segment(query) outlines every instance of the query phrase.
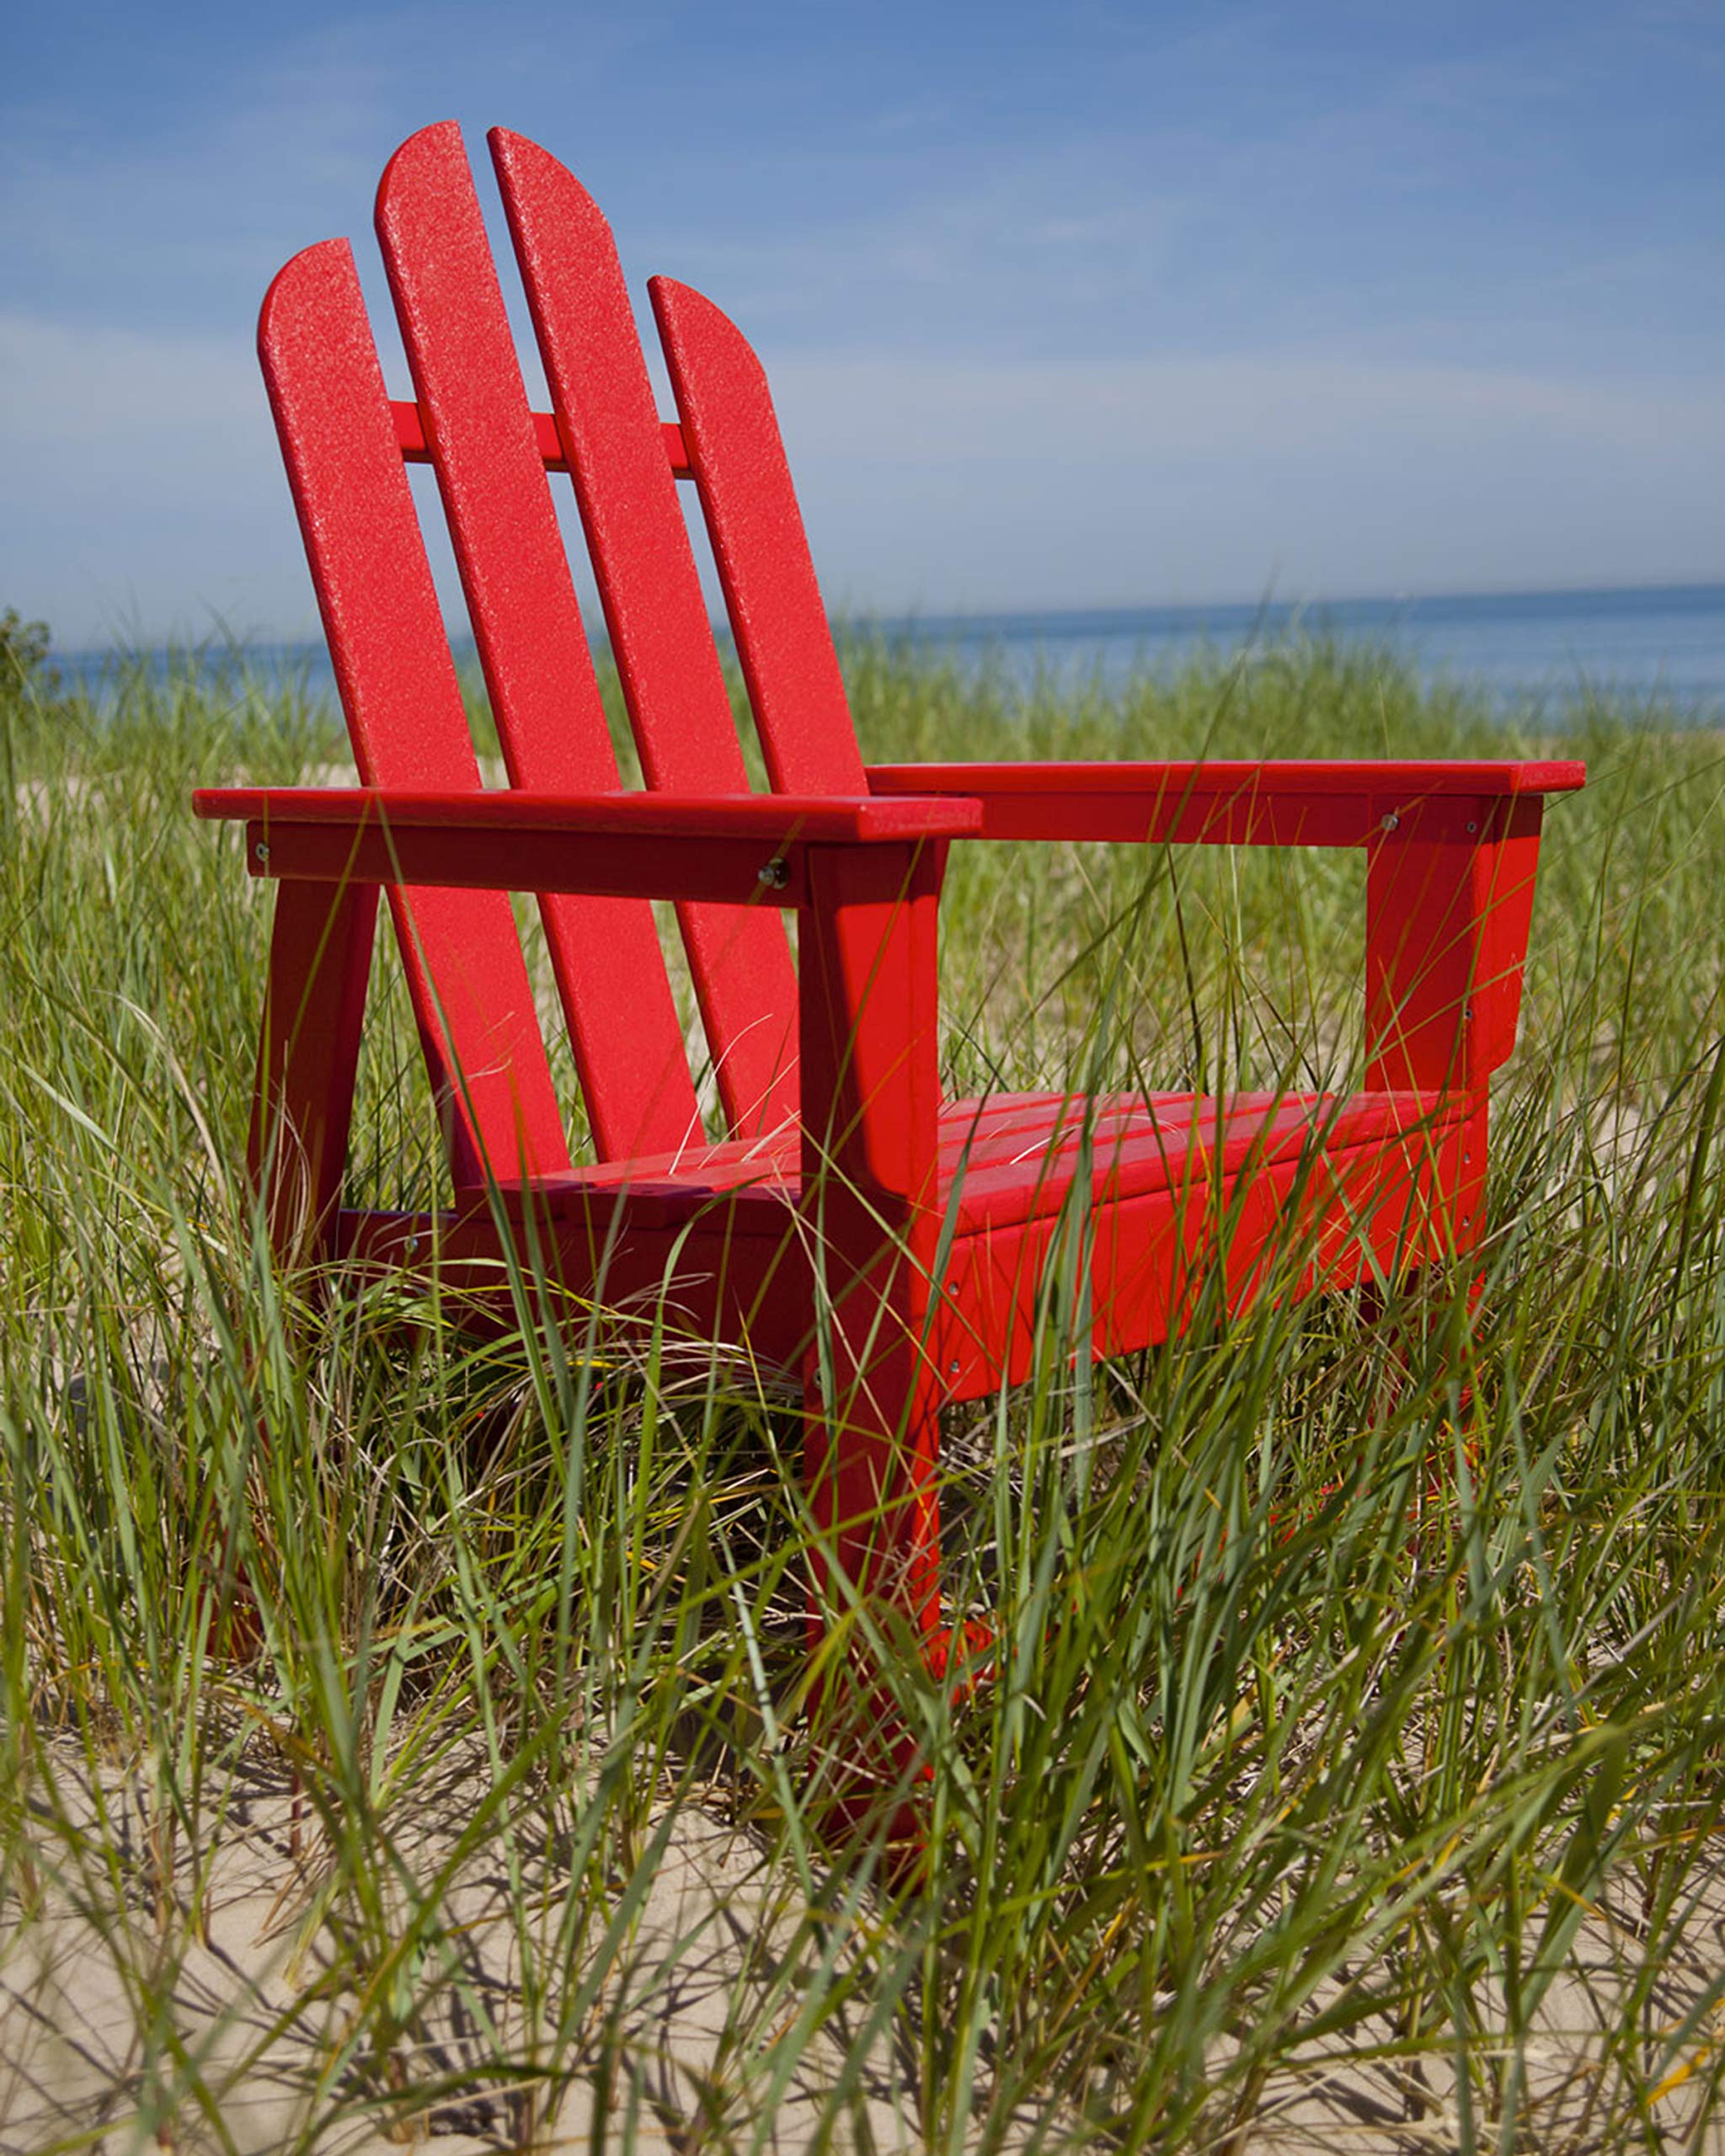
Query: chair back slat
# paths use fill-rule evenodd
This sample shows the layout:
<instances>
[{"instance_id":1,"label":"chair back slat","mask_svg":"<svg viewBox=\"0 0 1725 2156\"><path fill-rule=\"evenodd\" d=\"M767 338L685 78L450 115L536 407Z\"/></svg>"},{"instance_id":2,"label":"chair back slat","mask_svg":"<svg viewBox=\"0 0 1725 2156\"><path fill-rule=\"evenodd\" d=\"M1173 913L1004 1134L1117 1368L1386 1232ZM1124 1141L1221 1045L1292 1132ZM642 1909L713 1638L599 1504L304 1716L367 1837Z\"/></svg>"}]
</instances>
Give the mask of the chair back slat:
<instances>
[{"instance_id":1,"label":"chair back slat","mask_svg":"<svg viewBox=\"0 0 1725 2156\"><path fill-rule=\"evenodd\" d=\"M478 788L481 780L389 404L348 243L332 240L296 256L272 284L259 320L259 350L360 778L380 787ZM567 1167L568 1150L508 896L417 887L391 890L395 925L433 1083L449 1117L452 1161L458 1185Z\"/></svg>"},{"instance_id":2,"label":"chair back slat","mask_svg":"<svg viewBox=\"0 0 1725 2156\"><path fill-rule=\"evenodd\" d=\"M774 787L786 792L858 794L868 790L850 711L764 371L741 334L716 307L690 288L660 276L649 286L679 409L684 448L699 494L751 705Z\"/></svg>"},{"instance_id":3,"label":"chair back slat","mask_svg":"<svg viewBox=\"0 0 1725 2156\"><path fill-rule=\"evenodd\" d=\"M609 229L591 199L562 165L526 140L498 129L489 140L633 726L649 786L670 792L705 796L747 791L746 771L633 318ZM766 910L690 905L678 913L729 1125L740 1136L777 1127L795 1113L795 985L788 947L777 916Z\"/></svg>"},{"instance_id":4,"label":"chair back slat","mask_svg":"<svg viewBox=\"0 0 1725 2156\"><path fill-rule=\"evenodd\" d=\"M378 191L377 227L510 782L545 792L594 792L619 787L618 768L479 205L458 128L448 122L417 133L392 158ZM547 895L539 901L597 1151L602 1160L674 1150L701 1130L693 1083L650 907L643 901Z\"/></svg>"}]
</instances>

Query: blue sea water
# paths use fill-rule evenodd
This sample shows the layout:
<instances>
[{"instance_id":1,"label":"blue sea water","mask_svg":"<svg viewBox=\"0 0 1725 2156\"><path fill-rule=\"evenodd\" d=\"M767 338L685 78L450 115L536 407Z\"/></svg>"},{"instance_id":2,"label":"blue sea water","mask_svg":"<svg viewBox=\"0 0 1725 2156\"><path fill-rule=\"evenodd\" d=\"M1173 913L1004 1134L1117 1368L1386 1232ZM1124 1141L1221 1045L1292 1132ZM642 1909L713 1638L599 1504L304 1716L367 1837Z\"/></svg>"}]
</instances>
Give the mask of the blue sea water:
<instances>
[{"instance_id":1,"label":"blue sea water","mask_svg":"<svg viewBox=\"0 0 1725 2156\"><path fill-rule=\"evenodd\" d=\"M1320 635L1395 654L1427 682L1446 681L1479 691L1506 710L1537 703L1552 711L1596 694L1691 723L1725 724L1725 583L1600 590L1339 600L1321 603L1215 604L884 619L852 624L1028 686L1036 680L1118 682L1137 670L1168 671L1203 650L1227 658L1269 648L1292 634ZM322 645L251 647L247 664L266 675L291 675L318 691L334 687ZM105 654L56 655L62 672L98 686ZM168 654L152 654L165 669Z\"/></svg>"},{"instance_id":2,"label":"blue sea water","mask_svg":"<svg viewBox=\"0 0 1725 2156\"><path fill-rule=\"evenodd\" d=\"M1204 649L1232 658L1304 632L1394 653L1428 682L1447 681L1480 691L1504 708L1534 702L1559 705L1598 693L1710 724L1725 723L1725 584L1602 590L1341 600L1321 604L1228 604L934 618L883 626L967 664L994 664L1011 678L1093 676L1108 683L1140 670L1168 670Z\"/></svg>"}]
</instances>

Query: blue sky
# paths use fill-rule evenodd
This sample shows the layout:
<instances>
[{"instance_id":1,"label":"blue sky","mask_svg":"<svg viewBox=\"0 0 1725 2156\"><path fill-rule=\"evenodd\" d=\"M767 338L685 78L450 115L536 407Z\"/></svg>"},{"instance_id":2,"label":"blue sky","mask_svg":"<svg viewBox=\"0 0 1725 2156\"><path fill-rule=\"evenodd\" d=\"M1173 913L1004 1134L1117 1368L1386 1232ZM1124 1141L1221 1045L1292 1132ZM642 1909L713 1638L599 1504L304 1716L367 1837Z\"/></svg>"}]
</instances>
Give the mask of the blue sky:
<instances>
[{"instance_id":1,"label":"blue sky","mask_svg":"<svg viewBox=\"0 0 1725 2156\"><path fill-rule=\"evenodd\" d=\"M208 629L296 636L315 617L252 353L256 307L273 270L302 244L346 232L368 256L371 194L387 152L419 125L457 117L475 153L495 121L536 137L573 167L609 211L635 285L661 269L708 291L754 338L774 381L825 589L836 607L896 612L1725 578L1725 0L1474 4L971 4L553 6L547 0L286 9L72 3L13 14L0 107L0 602L48 618L62 645Z\"/></svg>"}]
</instances>

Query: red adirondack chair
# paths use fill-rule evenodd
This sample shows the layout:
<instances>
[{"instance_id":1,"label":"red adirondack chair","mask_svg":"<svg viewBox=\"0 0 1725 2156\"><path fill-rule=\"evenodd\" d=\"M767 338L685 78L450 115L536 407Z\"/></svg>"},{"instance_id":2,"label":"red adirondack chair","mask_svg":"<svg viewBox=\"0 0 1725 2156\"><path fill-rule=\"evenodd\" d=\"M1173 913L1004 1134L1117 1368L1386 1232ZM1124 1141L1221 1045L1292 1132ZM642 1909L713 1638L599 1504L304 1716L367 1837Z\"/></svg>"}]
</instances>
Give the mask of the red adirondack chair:
<instances>
[{"instance_id":1,"label":"red adirondack chair","mask_svg":"<svg viewBox=\"0 0 1725 2156\"><path fill-rule=\"evenodd\" d=\"M619 1308L664 1295L689 1323L804 1374L809 1476L820 1546L816 1604L897 1609L940 1658L937 1412L1025 1374L1045 1262L1075 1212L1082 1218L1091 1348L1098 1358L1156 1343L1178 1331L1205 1274L1242 1305L1277 1274L1271 1257L1296 1238L1310 1293L1455 1258L1480 1233L1490 1076L1513 1046L1544 795L1582 783L1574 762L1310 762L863 766L761 369L734 325L694 291L660 278L649 286L678 413L660 421L608 227L579 184L541 148L499 130L490 143L554 409L530 410L459 131L446 124L415 135L385 172L376 218L416 399L388 399L346 243L316 245L283 269L263 307L260 351L362 783L359 789L207 791L198 814L245 819L248 867L278 885L250 1155L283 1249L486 1279L514 1234L566 1285ZM936 909L950 843L975 837L1362 847L1368 856L1365 1089L1356 1097L1026 1096L943 1102L938 1076ZM341 1196L378 890L386 891L449 1139L454 1203L435 1215L355 1210ZM506 761L508 787L482 785L403 462L434 465ZM553 504L559 474L571 477L648 787L623 792ZM593 1159L572 1161L508 891L537 893L593 1137ZM696 486L773 791L751 792L675 483ZM675 899L728 1133L708 1142L649 899ZM795 964L779 915L798 916Z\"/></svg>"}]
</instances>

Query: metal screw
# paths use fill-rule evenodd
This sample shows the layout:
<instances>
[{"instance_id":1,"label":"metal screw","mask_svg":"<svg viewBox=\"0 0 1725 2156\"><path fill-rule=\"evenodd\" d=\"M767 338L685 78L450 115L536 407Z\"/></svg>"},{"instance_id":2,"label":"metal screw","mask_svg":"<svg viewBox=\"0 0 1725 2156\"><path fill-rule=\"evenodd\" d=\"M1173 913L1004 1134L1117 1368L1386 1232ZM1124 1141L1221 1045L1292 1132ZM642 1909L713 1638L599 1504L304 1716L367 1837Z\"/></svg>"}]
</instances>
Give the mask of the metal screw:
<instances>
[{"instance_id":1,"label":"metal screw","mask_svg":"<svg viewBox=\"0 0 1725 2156\"><path fill-rule=\"evenodd\" d=\"M1476 834L1478 827L1477 821L1470 821L1466 825L1466 831L1470 834Z\"/></svg>"},{"instance_id":2,"label":"metal screw","mask_svg":"<svg viewBox=\"0 0 1725 2156\"><path fill-rule=\"evenodd\" d=\"M949 1367L950 1374L955 1377L959 1374L960 1364L959 1358L953 1358Z\"/></svg>"},{"instance_id":3,"label":"metal screw","mask_svg":"<svg viewBox=\"0 0 1725 2156\"><path fill-rule=\"evenodd\" d=\"M403 1247L405 1254L410 1257L416 1254L419 1245L419 1237L416 1235L411 1235L405 1239Z\"/></svg>"},{"instance_id":4,"label":"metal screw","mask_svg":"<svg viewBox=\"0 0 1725 2156\"><path fill-rule=\"evenodd\" d=\"M764 886L774 889L784 889L789 881L788 866L782 858L774 857L765 863L757 873L757 880Z\"/></svg>"},{"instance_id":5,"label":"metal screw","mask_svg":"<svg viewBox=\"0 0 1725 2156\"><path fill-rule=\"evenodd\" d=\"M1393 832L1399 827L1400 819L1398 815L1392 811L1384 814L1381 820L1381 827L1386 833Z\"/></svg>"},{"instance_id":6,"label":"metal screw","mask_svg":"<svg viewBox=\"0 0 1725 2156\"><path fill-rule=\"evenodd\" d=\"M1471 1022L1474 1017L1473 1008L1471 1003L1464 1006L1463 1017L1465 1022Z\"/></svg>"},{"instance_id":7,"label":"metal screw","mask_svg":"<svg viewBox=\"0 0 1725 2156\"><path fill-rule=\"evenodd\" d=\"M266 862L270 857L270 848L267 843L259 840L254 845L254 851L255 859L260 862Z\"/></svg>"}]
</instances>

